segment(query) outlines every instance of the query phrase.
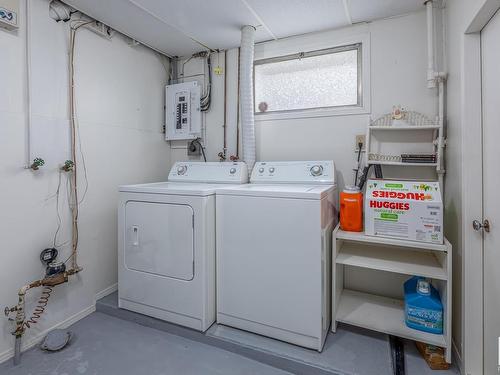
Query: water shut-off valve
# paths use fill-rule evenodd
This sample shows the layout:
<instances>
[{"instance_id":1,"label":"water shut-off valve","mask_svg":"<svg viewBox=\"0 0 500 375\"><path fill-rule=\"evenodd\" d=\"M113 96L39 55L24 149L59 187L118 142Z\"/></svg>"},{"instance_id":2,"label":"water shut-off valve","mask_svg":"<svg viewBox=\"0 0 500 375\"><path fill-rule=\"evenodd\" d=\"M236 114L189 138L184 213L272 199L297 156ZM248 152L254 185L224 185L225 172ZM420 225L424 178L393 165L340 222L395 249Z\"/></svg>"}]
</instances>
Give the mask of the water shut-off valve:
<instances>
[{"instance_id":1,"label":"water shut-off valve","mask_svg":"<svg viewBox=\"0 0 500 375\"><path fill-rule=\"evenodd\" d=\"M33 162L29 167L30 170L36 171L45 164L45 160L39 157L36 157L33 161Z\"/></svg>"}]
</instances>

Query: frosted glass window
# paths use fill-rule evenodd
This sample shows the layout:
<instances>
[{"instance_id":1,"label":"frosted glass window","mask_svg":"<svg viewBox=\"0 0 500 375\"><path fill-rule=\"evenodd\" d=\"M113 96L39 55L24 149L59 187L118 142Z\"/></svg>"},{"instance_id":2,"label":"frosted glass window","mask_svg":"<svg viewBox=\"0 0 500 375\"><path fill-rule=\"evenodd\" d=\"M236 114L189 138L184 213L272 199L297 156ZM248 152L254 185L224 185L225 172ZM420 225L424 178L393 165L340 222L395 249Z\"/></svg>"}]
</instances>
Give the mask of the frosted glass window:
<instances>
[{"instance_id":1,"label":"frosted glass window","mask_svg":"<svg viewBox=\"0 0 500 375\"><path fill-rule=\"evenodd\" d=\"M261 113L350 106L361 106L361 76L361 44L349 46L326 50L304 53L276 58L255 61L254 70L255 98L255 110L257 114Z\"/></svg>"}]
</instances>

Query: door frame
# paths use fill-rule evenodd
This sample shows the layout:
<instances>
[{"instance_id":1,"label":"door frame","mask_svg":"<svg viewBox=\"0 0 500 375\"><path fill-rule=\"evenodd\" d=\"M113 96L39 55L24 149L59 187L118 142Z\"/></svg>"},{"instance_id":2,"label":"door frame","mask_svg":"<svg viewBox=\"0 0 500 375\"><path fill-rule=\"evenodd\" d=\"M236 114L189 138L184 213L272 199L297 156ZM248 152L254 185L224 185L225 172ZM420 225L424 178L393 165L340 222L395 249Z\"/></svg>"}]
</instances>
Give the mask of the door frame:
<instances>
[{"instance_id":1,"label":"door frame","mask_svg":"<svg viewBox=\"0 0 500 375\"><path fill-rule=\"evenodd\" d=\"M462 247L463 251L462 272L462 300L463 312L462 327L463 337L462 368L463 374L478 375L483 374L484 347L483 315L483 270L482 233L473 230L471 222L475 219L481 219L483 215L482 156L482 78L481 31L500 8L500 0L486 0L483 5L474 16L465 32L463 42L463 61L461 74L463 79L462 92L462 199Z\"/></svg>"}]
</instances>

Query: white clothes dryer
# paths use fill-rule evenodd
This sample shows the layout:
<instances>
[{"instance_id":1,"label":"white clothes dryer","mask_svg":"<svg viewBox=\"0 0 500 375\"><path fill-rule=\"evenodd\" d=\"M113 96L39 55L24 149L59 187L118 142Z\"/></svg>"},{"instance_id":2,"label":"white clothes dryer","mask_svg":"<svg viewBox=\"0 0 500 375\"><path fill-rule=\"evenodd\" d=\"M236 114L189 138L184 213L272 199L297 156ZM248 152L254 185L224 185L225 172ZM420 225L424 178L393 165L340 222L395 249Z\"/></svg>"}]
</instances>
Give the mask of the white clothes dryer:
<instances>
[{"instance_id":1,"label":"white clothes dryer","mask_svg":"<svg viewBox=\"0 0 500 375\"><path fill-rule=\"evenodd\" d=\"M246 163L221 163L179 162L174 165L169 173L168 182L122 186L120 188L118 231L118 283L119 307L202 331L206 331L215 320L215 190L223 184L241 184L247 182L248 174Z\"/></svg>"}]
</instances>

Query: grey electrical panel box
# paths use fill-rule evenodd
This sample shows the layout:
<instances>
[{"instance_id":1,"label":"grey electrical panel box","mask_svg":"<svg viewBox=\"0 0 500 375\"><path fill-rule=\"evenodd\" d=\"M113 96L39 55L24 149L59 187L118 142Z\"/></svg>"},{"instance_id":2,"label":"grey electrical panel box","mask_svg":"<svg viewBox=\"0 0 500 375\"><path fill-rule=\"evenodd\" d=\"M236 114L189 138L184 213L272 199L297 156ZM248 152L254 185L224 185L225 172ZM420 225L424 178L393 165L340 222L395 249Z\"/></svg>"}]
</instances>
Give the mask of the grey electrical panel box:
<instances>
[{"instance_id":1,"label":"grey electrical panel box","mask_svg":"<svg viewBox=\"0 0 500 375\"><path fill-rule=\"evenodd\" d=\"M197 81L183 83L170 85L166 86L166 133L165 131L166 140L184 140L195 139L201 136L201 116L200 101L201 89Z\"/></svg>"},{"instance_id":2,"label":"grey electrical panel box","mask_svg":"<svg viewBox=\"0 0 500 375\"><path fill-rule=\"evenodd\" d=\"M14 30L19 28L19 0L0 0L0 27L10 30Z\"/></svg>"}]
</instances>

